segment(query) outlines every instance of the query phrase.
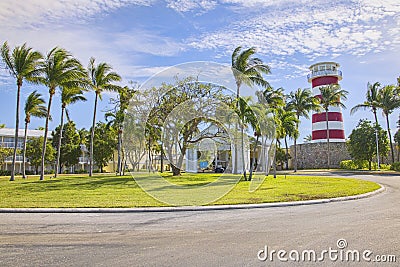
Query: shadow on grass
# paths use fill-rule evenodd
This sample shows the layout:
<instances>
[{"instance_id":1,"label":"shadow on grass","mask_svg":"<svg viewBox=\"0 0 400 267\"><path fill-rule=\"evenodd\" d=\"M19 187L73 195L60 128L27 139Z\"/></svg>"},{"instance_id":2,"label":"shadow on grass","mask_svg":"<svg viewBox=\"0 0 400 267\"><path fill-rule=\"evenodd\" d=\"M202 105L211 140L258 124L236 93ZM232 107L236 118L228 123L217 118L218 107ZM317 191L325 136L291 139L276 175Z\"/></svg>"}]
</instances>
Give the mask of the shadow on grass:
<instances>
[{"instance_id":1,"label":"shadow on grass","mask_svg":"<svg viewBox=\"0 0 400 267\"><path fill-rule=\"evenodd\" d=\"M60 178L41 181L25 182L20 185L18 189L31 192L43 192L47 191L68 190L93 190L98 189L103 187L124 188L130 187L131 188L137 188L138 186L131 176L111 177L98 176L96 177L64 177Z\"/></svg>"}]
</instances>

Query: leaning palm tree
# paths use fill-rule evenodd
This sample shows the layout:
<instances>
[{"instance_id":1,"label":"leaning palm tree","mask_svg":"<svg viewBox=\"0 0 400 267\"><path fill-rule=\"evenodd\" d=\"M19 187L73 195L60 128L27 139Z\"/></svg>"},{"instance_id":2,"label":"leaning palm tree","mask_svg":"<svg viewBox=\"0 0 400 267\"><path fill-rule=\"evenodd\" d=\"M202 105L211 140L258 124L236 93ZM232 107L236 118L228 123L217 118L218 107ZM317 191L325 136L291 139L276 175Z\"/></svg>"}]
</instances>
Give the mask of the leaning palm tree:
<instances>
[{"instance_id":1,"label":"leaning palm tree","mask_svg":"<svg viewBox=\"0 0 400 267\"><path fill-rule=\"evenodd\" d=\"M93 149L94 133L96 118L96 114L98 98L101 100L101 95L103 91L117 91L120 87L112 83L121 81L121 76L116 73L112 71L112 67L106 63L99 63L96 67L95 63L95 59L91 57L88 68L88 73L90 81L90 86L95 93L95 99L92 125L90 141L90 149L89 172L89 176L92 176L93 170Z\"/></svg>"},{"instance_id":2,"label":"leaning palm tree","mask_svg":"<svg viewBox=\"0 0 400 267\"><path fill-rule=\"evenodd\" d=\"M30 123L31 117L45 118L47 115L47 111L46 106L44 106L45 102L43 99L41 94L36 91L33 91L28 97L25 103L24 112L25 110L25 128L24 133L23 148L22 153L23 157L22 162L23 162L22 167L22 175L25 180L26 176L25 161L26 155L26 148L27 136L28 124Z\"/></svg>"},{"instance_id":3,"label":"leaning palm tree","mask_svg":"<svg viewBox=\"0 0 400 267\"><path fill-rule=\"evenodd\" d=\"M64 112L67 116L67 120L69 118L67 109L66 108L68 105L73 104L79 101L86 101L86 99L83 95L83 90L82 88L72 87L60 87L61 91L61 114L60 127L60 131L57 150L56 164L55 173L54 177L56 178L58 173L61 173L60 163L61 147L62 138L64 125Z\"/></svg>"},{"instance_id":4,"label":"leaning palm tree","mask_svg":"<svg viewBox=\"0 0 400 267\"><path fill-rule=\"evenodd\" d=\"M254 47L249 48L242 51L242 47L238 46L234 51L232 55L231 62L231 68L235 79L237 90L236 98L238 99L240 96L240 88L243 83L251 87L257 85L264 87L270 87L269 83L265 80L262 74L270 74L270 67L266 64L259 58L253 56L256 52L256 48ZM237 173L237 161L238 163L237 153L235 153L235 161L233 173ZM239 103L237 100L237 106Z\"/></svg>"},{"instance_id":5,"label":"leaning palm tree","mask_svg":"<svg viewBox=\"0 0 400 267\"><path fill-rule=\"evenodd\" d=\"M318 100L312 94L311 90L298 88L296 91L290 93L288 97L288 104L290 108L294 110L296 114L298 122L296 124L296 128L298 132L298 130L300 121L300 117L304 117L309 120L309 112L313 110L318 111L320 108L318 104ZM294 172L298 171L297 170L297 138L294 138Z\"/></svg>"},{"instance_id":6,"label":"leaning palm tree","mask_svg":"<svg viewBox=\"0 0 400 267\"><path fill-rule=\"evenodd\" d=\"M40 69L42 72L41 83L49 88L49 97L45 127L44 132L44 138L41 163L41 171L40 180L44 180L45 161L45 157L49 122L52 100L57 88L62 88L66 87L73 88L82 87L87 84L86 73L80 62L76 59L68 52L62 48L54 47L47 55L43 63L41 64Z\"/></svg>"},{"instance_id":7,"label":"leaning palm tree","mask_svg":"<svg viewBox=\"0 0 400 267\"><path fill-rule=\"evenodd\" d=\"M346 100L348 92L345 90L341 89L341 87L337 84L329 84L331 85L324 86L320 88L320 104L321 108L325 111L326 119L326 125L327 131L326 129L327 143L327 164L328 170L330 167L330 146L329 125L328 114L330 106L346 108L346 106L340 101L342 100Z\"/></svg>"},{"instance_id":8,"label":"leaning palm tree","mask_svg":"<svg viewBox=\"0 0 400 267\"><path fill-rule=\"evenodd\" d=\"M399 96L396 91L396 86L394 85L387 85L382 88L379 92L377 97L379 105L378 107L382 110L386 118L387 128L390 143L391 151L392 163L394 163L394 151L392 138L390 129L389 120L389 115L396 109L400 107L400 100Z\"/></svg>"},{"instance_id":9,"label":"leaning palm tree","mask_svg":"<svg viewBox=\"0 0 400 267\"><path fill-rule=\"evenodd\" d=\"M350 112L351 115L355 113L356 111L361 110L370 109L372 112L374 116L375 122L375 140L376 144L377 164L379 170L380 164L379 148L378 131L378 127L379 125L377 115L377 109L379 106L378 95L380 90L380 86L381 86L379 82L375 82L374 84L370 84L368 81L367 88L366 99L364 102L353 107Z\"/></svg>"},{"instance_id":10,"label":"leaning palm tree","mask_svg":"<svg viewBox=\"0 0 400 267\"><path fill-rule=\"evenodd\" d=\"M6 41L1 48L1 57L4 62L6 67L9 71L10 75L16 79L17 87L16 114L15 121L14 149L13 153L11 173L10 181L15 181L15 164L17 152L18 144L19 115L20 101L20 94L22 85L24 80L30 82L37 83L37 78L40 73L38 69L38 65L43 56L40 53L32 50L32 48L28 47L24 43L22 46L18 46L13 49L12 54Z\"/></svg>"}]
</instances>

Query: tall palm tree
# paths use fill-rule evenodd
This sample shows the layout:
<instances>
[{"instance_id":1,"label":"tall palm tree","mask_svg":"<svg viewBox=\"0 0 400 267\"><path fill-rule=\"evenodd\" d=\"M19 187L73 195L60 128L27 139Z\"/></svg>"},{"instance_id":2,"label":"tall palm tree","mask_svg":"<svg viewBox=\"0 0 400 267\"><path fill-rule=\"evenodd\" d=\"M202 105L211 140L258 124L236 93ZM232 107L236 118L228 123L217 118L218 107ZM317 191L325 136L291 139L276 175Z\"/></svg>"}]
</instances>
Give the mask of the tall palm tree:
<instances>
[{"instance_id":1,"label":"tall palm tree","mask_svg":"<svg viewBox=\"0 0 400 267\"><path fill-rule=\"evenodd\" d=\"M240 125L241 131L241 141L242 165L243 169L244 179L247 180L246 172L245 159L244 135L244 129L248 123L252 123L254 119L253 120L254 115L253 111L249 105L248 102L252 99L249 97L245 99L241 97L235 100L239 102L236 104L237 108L237 113L241 123Z\"/></svg>"},{"instance_id":2,"label":"tall palm tree","mask_svg":"<svg viewBox=\"0 0 400 267\"><path fill-rule=\"evenodd\" d=\"M95 99L92 125L90 141L90 149L89 172L89 176L92 176L93 170L93 147L94 133L96 118L96 114L98 98L101 100L101 95L103 91L117 91L120 87L112 83L121 81L121 76L116 73L112 71L112 67L106 63L100 63L97 65L95 65L95 59L91 57L88 68L88 73L90 81L90 86L95 93Z\"/></svg>"},{"instance_id":3,"label":"tall palm tree","mask_svg":"<svg viewBox=\"0 0 400 267\"><path fill-rule=\"evenodd\" d=\"M68 52L62 48L54 47L47 55L44 61L41 65L40 69L42 72L41 83L49 88L49 97L45 127L41 164L41 169L40 180L44 180L45 161L45 157L49 122L52 100L57 88L65 88L63 87L76 88L81 87L87 84L86 78L87 76L85 71L80 62L76 59Z\"/></svg>"},{"instance_id":4,"label":"tall palm tree","mask_svg":"<svg viewBox=\"0 0 400 267\"><path fill-rule=\"evenodd\" d=\"M377 99L378 99L379 107L383 112L386 118L387 128L390 143L391 151L392 163L394 163L394 151L392 138L390 129L389 120L389 115L396 109L400 107L400 98L397 92L396 91L397 89L395 85L388 85L386 86L385 86L379 91Z\"/></svg>"},{"instance_id":5,"label":"tall palm tree","mask_svg":"<svg viewBox=\"0 0 400 267\"><path fill-rule=\"evenodd\" d=\"M56 178L58 173L61 173L60 163L61 147L62 138L64 125L64 113L66 113L68 120L68 113L66 107L71 104L73 104L79 101L86 101L86 99L83 95L83 90L82 88L72 87L60 87L61 93L61 112L60 127L60 131L57 150L56 164L55 173L54 177Z\"/></svg>"},{"instance_id":6,"label":"tall palm tree","mask_svg":"<svg viewBox=\"0 0 400 267\"><path fill-rule=\"evenodd\" d=\"M106 113L105 116L106 121L108 121L108 126L112 125L116 129L118 134L117 136L118 140L117 145L117 152L118 156L117 163L117 172L119 175L123 175L123 170L122 141L123 125L125 117L125 113L129 106L130 101L134 95L137 91L134 89L127 86L118 88L118 99L112 99L109 101L115 104L115 108ZM161 164L163 160L161 156Z\"/></svg>"},{"instance_id":7,"label":"tall palm tree","mask_svg":"<svg viewBox=\"0 0 400 267\"><path fill-rule=\"evenodd\" d=\"M240 88L243 83L251 87L255 85L266 87L270 87L269 83L264 79L263 74L270 74L270 67L266 64L259 58L253 57L256 52L256 48L254 47L249 48L242 51L242 47L238 46L232 54L231 63L231 67L235 80L237 88L237 92L236 96L237 100L240 96ZM235 153L235 161L233 173L237 173L237 161L238 163L237 153ZM237 105L240 103L237 101ZM237 145L234 146L237 147Z\"/></svg>"},{"instance_id":8,"label":"tall palm tree","mask_svg":"<svg viewBox=\"0 0 400 267\"><path fill-rule=\"evenodd\" d=\"M16 79L17 87L16 114L15 121L14 149L13 153L11 173L10 181L15 181L15 164L17 152L18 144L19 114L20 104L20 94L22 85L24 80L30 82L37 83L37 78L40 73L38 69L38 65L43 56L40 53L33 50L25 44L15 47L11 53L10 49L7 42L4 43L1 48L1 57L4 62L6 67L9 71L10 75Z\"/></svg>"},{"instance_id":9,"label":"tall palm tree","mask_svg":"<svg viewBox=\"0 0 400 267\"><path fill-rule=\"evenodd\" d=\"M375 136L376 146L377 162L378 170L380 167L379 144L378 135L378 127L379 125L377 115L377 109L379 106L378 96L380 89L381 84L378 82L373 83L375 84L370 84L368 81L367 88L366 99L364 102L353 107L350 112L351 115L355 113L356 111L361 110L370 109L372 112L374 116L375 122Z\"/></svg>"},{"instance_id":10,"label":"tall palm tree","mask_svg":"<svg viewBox=\"0 0 400 267\"><path fill-rule=\"evenodd\" d=\"M24 112L25 110L25 128L24 132L23 149L22 153L23 155L23 160L22 158L23 166L22 173L24 180L26 177L25 163L26 153L26 148L27 136L28 124L30 123L31 117L45 118L47 115L47 109L45 105L45 101L43 100L42 95L35 90L35 91L30 94L27 99L25 103Z\"/></svg>"},{"instance_id":11,"label":"tall palm tree","mask_svg":"<svg viewBox=\"0 0 400 267\"><path fill-rule=\"evenodd\" d=\"M288 97L288 104L290 108L294 110L296 114L298 122L297 121L296 126L297 132L299 128L300 117L304 117L309 120L309 112L313 110L319 110L318 100L313 96L311 90L298 88L296 91L290 93ZM297 138L294 138L294 172L298 171L297 170Z\"/></svg>"},{"instance_id":12,"label":"tall palm tree","mask_svg":"<svg viewBox=\"0 0 400 267\"><path fill-rule=\"evenodd\" d=\"M330 148L329 125L328 115L329 107L332 107L330 106L346 108L346 106L340 101L342 100L346 100L348 92L340 87L338 84L329 84L331 85L324 86L320 88L321 95L320 100L320 104L324 111L325 109L326 121L326 125L327 131L326 129L327 139L327 164L328 170L330 167Z\"/></svg>"},{"instance_id":13,"label":"tall palm tree","mask_svg":"<svg viewBox=\"0 0 400 267\"><path fill-rule=\"evenodd\" d=\"M285 145L285 150L286 170L290 169L289 168L289 166L288 162L289 156L287 138L291 138L296 139L298 138L298 128L299 120L296 113L291 107L292 106L288 105L280 112L279 120L281 121L280 126L281 126L280 133L278 131L278 135L284 139Z\"/></svg>"},{"instance_id":14,"label":"tall palm tree","mask_svg":"<svg viewBox=\"0 0 400 267\"><path fill-rule=\"evenodd\" d=\"M279 130L281 127L281 122L278 118L278 114L285 104L285 99L284 90L283 88L273 89L272 87L268 87L263 91L257 91L256 93L259 102L267 105L269 110L269 111L266 112L270 112L275 115L274 116L273 118L276 126L276 135L275 146L277 146L279 142ZM275 154L272 166L273 166L274 178L276 178L276 152Z\"/></svg>"}]
</instances>

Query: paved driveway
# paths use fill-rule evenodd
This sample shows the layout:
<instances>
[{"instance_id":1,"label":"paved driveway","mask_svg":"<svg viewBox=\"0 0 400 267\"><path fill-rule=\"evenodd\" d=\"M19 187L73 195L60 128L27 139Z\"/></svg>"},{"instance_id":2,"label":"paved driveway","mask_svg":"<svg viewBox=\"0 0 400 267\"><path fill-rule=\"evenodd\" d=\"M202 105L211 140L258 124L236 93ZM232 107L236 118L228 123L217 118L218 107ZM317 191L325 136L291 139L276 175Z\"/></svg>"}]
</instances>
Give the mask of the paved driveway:
<instances>
[{"instance_id":1,"label":"paved driveway","mask_svg":"<svg viewBox=\"0 0 400 267\"><path fill-rule=\"evenodd\" d=\"M343 202L302 206L240 210L184 212L132 213L54 214L44 213L29 214L25 213L0 213L0 266L294 266L308 266L316 264L308 262L294 262L288 257L296 258L296 251L308 258L306 250L314 250L319 258L323 250L331 249L332 259L336 258L333 250L338 250L339 261L330 260L328 253L324 253L324 262L318 265L325 266L347 265L352 266L400 266L400 176L364 176L365 179L376 181L384 185L387 189L384 193L365 199ZM366 258L375 259L375 255L397 255L397 263L340 262L340 253L346 254L348 250L358 250L361 254L366 250L373 251ZM273 260L260 261L256 256L266 245L270 250L284 250L288 253L281 258L287 258L290 262L280 262L275 252ZM343 249L337 249L337 239L346 239L347 247ZM258 256L265 257L264 250Z\"/></svg>"}]
</instances>

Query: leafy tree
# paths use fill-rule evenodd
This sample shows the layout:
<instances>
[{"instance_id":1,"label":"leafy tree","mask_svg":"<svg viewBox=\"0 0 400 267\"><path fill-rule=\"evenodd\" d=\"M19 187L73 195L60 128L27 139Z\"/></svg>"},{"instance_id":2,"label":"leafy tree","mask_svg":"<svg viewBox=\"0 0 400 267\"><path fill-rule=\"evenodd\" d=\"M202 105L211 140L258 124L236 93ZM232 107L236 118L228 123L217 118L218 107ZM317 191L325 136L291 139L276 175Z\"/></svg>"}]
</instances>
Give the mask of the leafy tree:
<instances>
[{"instance_id":1,"label":"leafy tree","mask_svg":"<svg viewBox=\"0 0 400 267\"><path fill-rule=\"evenodd\" d=\"M311 90L298 88L296 91L290 93L288 97L288 104L291 109L296 113L297 121L296 126L297 132L299 128L300 117L305 117L303 118L309 119L309 112L313 110L319 110L318 100L313 96ZM297 136L294 140L294 172L298 171L297 170Z\"/></svg>"},{"instance_id":2,"label":"leafy tree","mask_svg":"<svg viewBox=\"0 0 400 267\"><path fill-rule=\"evenodd\" d=\"M208 123L212 122L205 117L200 116L195 118L187 118L186 114L194 114L198 111L195 106L206 109L208 108L203 106L200 99L219 99L219 101L232 105L233 100L231 96L226 96L221 93L223 88L214 85L201 83L191 77L182 80L178 80L173 84L165 84L157 91L166 92L158 99L154 99L152 107L154 107L150 112L146 125L145 133L148 151L152 151L151 147L157 142L164 140L163 146L166 148L166 155L172 155L175 145L178 144L180 152L174 164L171 164L173 175L180 175L183 161L186 151L191 145L206 137L194 140L195 136L199 133L199 126L203 123ZM172 111L176 119L165 124L165 120ZM177 112L176 108L181 109L185 107L184 112ZM161 139L162 132L171 134L165 134L166 138ZM210 105L210 112L215 109ZM207 110L201 110L207 114ZM212 138L217 136L206 136ZM179 127L180 132L176 132ZM149 153L149 162L151 158Z\"/></svg>"},{"instance_id":3,"label":"leafy tree","mask_svg":"<svg viewBox=\"0 0 400 267\"><path fill-rule=\"evenodd\" d=\"M53 147L56 147L60 145L59 164L59 170L59 174L65 166L69 167L79 163L79 158L81 154L80 143L81 143L79 134L76 129L74 121L68 121L62 128L62 125L58 126L52 133L53 138L52 143ZM60 143L60 133L62 130L62 138Z\"/></svg>"},{"instance_id":4,"label":"leafy tree","mask_svg":"<svg viewBox=\"0 0 400 267\"><path fill-rule=\"evenodd\" d=\"M13 155L10 181L15 181L15 164L17 152L18 139L19 121L20 97L21 88L24 80L28 82L37 83L37 78L40 73L38 69L38 65L43 56L40 53L33 50L25 44L15 47L11 53L10 49L7 42L4 42L1 48L1 57L4 62L7 69L8 69L11 76L16 79L17 87L16 114L15 120L16 120L14 140L14 150Z\"/></svg>"},{"instance_id":5,"label":"leafy tree","mask_svg":"<svg viewBox=\"0 0 400 267\"><path fill-rule=\"evenodd\" d=\"M103 91L116 91L120 88L113 83L121 80L121 76L116 73L112 71L112 67L106 63L100 63L97 65L95 65L95 59L91 57L88 68L88 72L90 83L90 87L95 93L95 101L94 106L92 127L90 139L90 149L89 172L89 176L92 176L93 169L94 151L94 143L93 145L95 134L96 115L98 98L101 100L101 95Z\"/></svg>"},{"instance_id":6,"label":"leafy tree","mask_svg":"<svg viewBox=\"0 0 400 267\"><path fill-rule=\"evenodd\" d=\"M39 172L39 167L41 166L42 160L43 149L42 146L44 142L43 137L38 137L40 138L34 138L30 140L28 140L26 147L26 154L27 158L29 158L31 164L35 169L35 173L38 174ZM54 162L55 156L55 150L51 145L50 143L46 143L45 163L50 164ZM45 172L41 171L43 175L44 173ZM40 169L44 170L44 168Z\"/></svg>"},{"instance_id":7,"label":"leafy tree","mask_svg":"<svg viewBox=\"0 0 400 267\"><path fill-rule=\"evenodd\" d=\"M394 138L394 140L397 146L397 150L398 154L397 157L397 161L400 161L400 130L399 130L395 133Z\"/></svg>"},{"instance_id":8,"label":"leafy tree","mask_svg":"<svg viewBox=\"0 0 400 267\"><path fill-rule=\"evenodd\" d=\"M94 132L94 141L93 143L94 147L93 152L94 150L93 158L96 164L100 169L101 172L103 172L103 169L108 163L112 158L117 144L117 138L115 130L112 128L107 126L107 124L102 122L98 122L95 127Z\"/></svg>"},{"instance_id":9,"label":"leafy tree","mask_svg":"<svg viewBox=\"0 0 400 267\"><path fill-rule=\"evenodd\" d=\"M23 162L22 168L23 166L22 172L23 178L26 178L25 169L26 148L27 136L28 124L30 123L31 117L45 118L47 115L47 110L45 105L45 102L42 97L41 94L37 93L37 91L33 91L28 97L25 103L25 109L24 107L25 115L25 126L24 137L22 155L23 153L23 158L22 162Z\"/></svg>"},{"instance_id":10,"label":"leafy tree","mask_svg":"<svg viewBox=\"0 0 400 267\"><path fill-rule=\"evenodd\" d=\"M123 175L123 169L122 148L122 142L123 124L125 117L125 113L128 108L130 100L131 100L136 90L132 88L126 86L118 88L118 98L110 98L110 103L114 105L114 108L105 114L106 121L108 121L108 125L113 127L117 130L118 136L117 151L118 149L117 172L121 175Z\"/></svg>"},{"instance_id":11,"label":"leafy tree","mask_svg":"<svg viewBox=\"0 0 400 267\"><path fill-rule=\"evenodd\" d=\"M84 91L80 88L72 87L61 87L61 115L60 126L61 130L59 130L60 135L61 134L60 138L58 138L58 144L55 144L53 139L53 146L57 148L56 166L55 171L55 176L56 178L58 173L61 173L62 167L60 166L61 144L63 137L64 118L64 114L65 112L69 121L69 117L67 109L66 109L68 105L73 104L79 101L86 101L86 98L82 95Z\"/></svg>"},{"instance_id":12,"label":"leafy tree","mask_svg":"<svg viewBox=\"0 0 400 267\"><path fill-rule=\"evenodd\" d=\"M387 136L385 131L378 125L377 127L373 126L370 121L364 120L360 120L357 126L352 132L349 137L349 141L347 143L347 147L350 154L353 159L358 160L367 160L369 164L369 168L371 171L371 165L373 158L377 155L374 143L375 137L375 130L378 129L378 138L380 150L380 155L387 155L389 148L389 144Z\"/></svg>"},{"instance_id":13,"label":"leafy tree","mask_svg":"<svg viewBox=\"0 0 400 267\"><path fill-rule=\"evenodd\" d=\"M252 56L256 53L255 47L248 48L242 51L242 47L238 46L232 54L231 62L231 66L232 70L236 83L237 89L237 93L236 98L238 99L240 96L240 88L243 83L251 87L255 85L266 87L270 87L269 83L265 80L262 74L270 74L270 67L266 64L260 59ZM235 167L234 173L237 173L237 153L235 153ZM237 101L237 106L239 103ZM244 131L241 129L242 133Z\"/></svg>"},{"instance_id":14,"label":"leafy tree","mask_svg":"<svg viewBox=\"0 0 400 267\"><path fill-rule=\"evenodd\" d=\"M42 157L41 168L44 169L45 159L45 155L47 147L47 143L48 127L50 116L52 100L57 88L74 88L86 86L86 73L80 62L76 59L68 52L62 48L54 47L47 55L44 61L40 65L40 70L42 74L39 81L49 89L49 97L47 110L47 114L44 132L44 138L42 152ZM42 172L40 176L40 180L44 180L44 172Z\"/></svg>"},{"instance_id":15,"label":"leafy tree","mask_svg":"<svg viewBox=\"0 0 400 267\"><path fill-rule=\"evenodd\" d=\"M327 136L327 160L328 164L327 168L329 169L330 167L330 149L329 126L329 122L328 117L329 107L333 106L345 108L347 107L340 101L342 100L346 100L348 92L347 91L342 89L339 85L335 84L329 84L331 85L324 86L320 88L321 96L320 100L320 104L322 108L325 112L326 118L326 126L327 128L326 132Z\"/></svg>"},{"instance_id":16,"label":"leafy tree","mask_svg":"<svg viewBox=\"0 0 400 267\"><path fill-rule=\"evenodd\" d=\"M3 166L4 162L6 158L12 155L13 151L13 149L0 146L0 166Z\"/></svg>"},{"instance_id":17,"label":"leafy tree","mask_svg":"<svg viewBox=\"0 0 400 267\"><path fill-rule=\"evenodd\" d=\"M362 103L357 105L352 108L350 114L353 115L356 111L370 109L372 112L374 116L376 128L377 129L379 125L377 115L377 110L379 106L378 93L379 95L380 86L381 86L379 82L375 82L374 84L370 84L368 81L367 87L366 100ZM375 140L377 157L377 163L379 169L380 165L379 158L380 160L379 152L378 131L379 130L376 130L375 136Z\"/></svg>"},{"instance_id":18,"label":"leafy tree","mask_svg":"<svg viewBox=\"0 0 400 267\"><path fill-rule=\"evenodd\" d=\"M398 92L395 90L397 90L396 86L392 85L388 85L381 88L381 89L378 94L377 98L379 103L379 107L383 112L386 118L388 136L389 136L390 145L391 153L392 163L394 163L394 152L392 138L390 128L389 119L389 115L396 109L400 107L400 100Z\"/></svg>"}]
</instances>

